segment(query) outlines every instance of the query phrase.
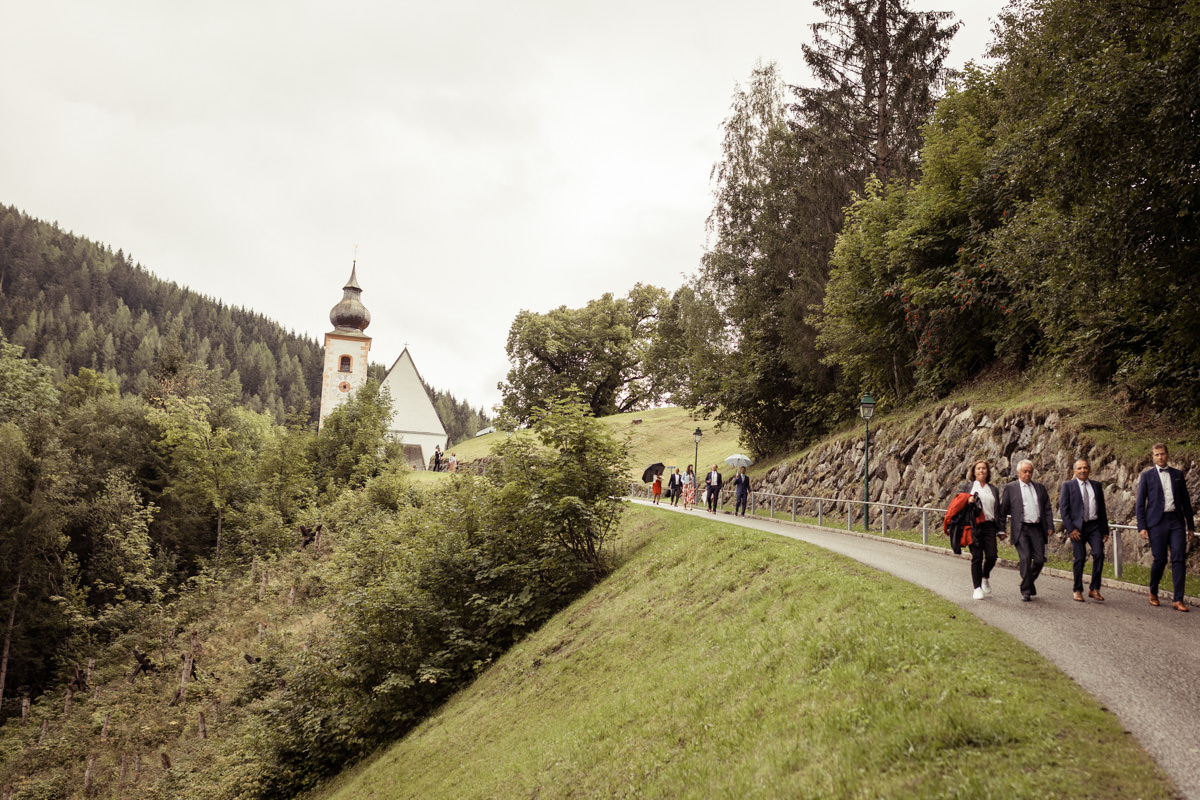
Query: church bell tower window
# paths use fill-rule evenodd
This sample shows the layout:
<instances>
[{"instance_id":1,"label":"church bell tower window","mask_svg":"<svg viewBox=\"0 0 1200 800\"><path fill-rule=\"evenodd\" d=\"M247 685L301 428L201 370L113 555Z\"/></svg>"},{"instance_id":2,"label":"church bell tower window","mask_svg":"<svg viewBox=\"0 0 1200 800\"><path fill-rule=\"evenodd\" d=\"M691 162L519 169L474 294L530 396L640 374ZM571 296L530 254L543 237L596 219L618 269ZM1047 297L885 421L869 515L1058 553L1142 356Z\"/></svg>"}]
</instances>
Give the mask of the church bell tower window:
<instances>
[{"instance_id":1,"label":"church bell tower window","mask_svg":"<svg viewBox=\"0 0 1200 800\"><path fill-rule=\"evenodd\" d=\"M339 366L339 372L347 373L351 372L351 357L347 355L343 355L340 359Z\"/></svg>"}]
</instances>

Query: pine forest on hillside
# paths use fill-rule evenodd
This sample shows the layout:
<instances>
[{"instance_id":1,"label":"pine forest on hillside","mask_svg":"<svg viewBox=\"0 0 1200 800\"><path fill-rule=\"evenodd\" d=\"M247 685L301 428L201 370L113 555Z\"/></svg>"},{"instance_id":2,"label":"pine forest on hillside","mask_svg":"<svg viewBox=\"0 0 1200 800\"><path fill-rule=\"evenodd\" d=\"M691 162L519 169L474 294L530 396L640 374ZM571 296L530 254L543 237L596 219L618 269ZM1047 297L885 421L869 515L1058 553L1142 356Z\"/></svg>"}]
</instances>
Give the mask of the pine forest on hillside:
<instances>
[{"instance_id":1,"label":"pine forest on hillside","mask_svg":"<svg viewBox=\"0 0 1200 800\"><path fill-rule=\"evenodd\" d=\"M150 390L155 366L164 350L178 351L178 358L205 366L239 386L240 403L254 411L266 411L281 423L290 412L317 419L323 352L320 343L288 331L260 314L227 305L156 277L126 255L25 215L15 208L0 206L0 331L29 358L35 358L60 381L84 368L103 374L123 392L144 393ZM488 424L487 415L448 393L425 385L452 444L470 437ZM385 369L372 364L372 375L381 380Z\"/></svg>"}]
</instances>

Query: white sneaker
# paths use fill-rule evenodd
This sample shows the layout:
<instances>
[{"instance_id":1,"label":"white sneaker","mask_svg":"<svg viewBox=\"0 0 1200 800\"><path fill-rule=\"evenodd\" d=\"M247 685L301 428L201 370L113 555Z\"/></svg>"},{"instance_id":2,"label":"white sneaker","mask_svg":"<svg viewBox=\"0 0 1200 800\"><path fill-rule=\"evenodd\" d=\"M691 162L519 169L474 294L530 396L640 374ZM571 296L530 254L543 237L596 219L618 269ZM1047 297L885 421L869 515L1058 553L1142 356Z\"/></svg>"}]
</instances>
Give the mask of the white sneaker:
<instances>
[{"instance_id":1,"label":"white sneaker","mask_svg":"<svg viewBox=\"0 0 1200 800\"><path fill-rule=\"evenodd\" d=\"M984 592L982 588L976 588L973 593L973 599L978 600L984 599Z\"/></svg>"},{"instance_id":2,"label":"white sneaker","mask_svg":"<svg viewBox=\"0 0 1200 800\"><path fill-rule=\"evenodd\" d=\"M990 595L992 591L991 589L989 580L987 578L983 578L981 587L983 595Z\"/></svg>"}]
</instances>

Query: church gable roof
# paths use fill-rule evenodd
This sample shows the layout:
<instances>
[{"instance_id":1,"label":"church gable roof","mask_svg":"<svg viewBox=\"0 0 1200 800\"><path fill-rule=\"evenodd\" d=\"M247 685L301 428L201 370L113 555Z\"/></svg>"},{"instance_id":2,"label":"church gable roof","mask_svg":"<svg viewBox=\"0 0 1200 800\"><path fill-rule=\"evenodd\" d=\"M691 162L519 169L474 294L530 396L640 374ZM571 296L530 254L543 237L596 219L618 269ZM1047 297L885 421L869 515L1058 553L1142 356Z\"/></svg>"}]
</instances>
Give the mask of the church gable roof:
<instances>
[{"instance_id":1,"label":"church gable roof","mask_svg":"<svg viewBox=\"0 0 1200 800\"><path fill-rule=\"evenodd\" d=\"M390 392L393 408L390 429L401 434L427 434L445 436L446 432L426 392L411 356L406 347L389 370L382 383Z\"/></svg>"}]
</instances>

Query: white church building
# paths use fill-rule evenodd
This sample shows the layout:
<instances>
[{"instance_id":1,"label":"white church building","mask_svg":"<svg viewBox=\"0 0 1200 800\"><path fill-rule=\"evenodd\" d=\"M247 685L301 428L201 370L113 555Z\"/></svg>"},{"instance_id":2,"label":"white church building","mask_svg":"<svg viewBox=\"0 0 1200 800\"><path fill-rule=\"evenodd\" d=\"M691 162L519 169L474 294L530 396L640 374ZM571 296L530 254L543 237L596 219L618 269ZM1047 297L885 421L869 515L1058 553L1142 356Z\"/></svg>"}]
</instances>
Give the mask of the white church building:
<instances>
[{"instance_id":1,"label":"white church building","mask_svg":"<svg viewBox=\"0 0 1200 800\"><path fill-rule=\"evenodd\" d=\"M328 415L366 382L369 355L372 339L364 333L371 320L371 314L361 302L362 290L357 283L355 263L348 282L343 288L343 299L330 310L330 320L334 327L324 338L325 353L321 387L320 428ZM393 407L389 433L402 444L406 460L415 469L427 469L436 447L447 448L448 440L446 432L424 387L411 355L406 347L395 361L382 382L382 388L388 389Z\"/></svg>"}]
</instances>

